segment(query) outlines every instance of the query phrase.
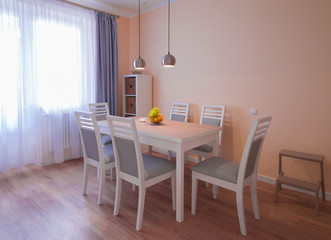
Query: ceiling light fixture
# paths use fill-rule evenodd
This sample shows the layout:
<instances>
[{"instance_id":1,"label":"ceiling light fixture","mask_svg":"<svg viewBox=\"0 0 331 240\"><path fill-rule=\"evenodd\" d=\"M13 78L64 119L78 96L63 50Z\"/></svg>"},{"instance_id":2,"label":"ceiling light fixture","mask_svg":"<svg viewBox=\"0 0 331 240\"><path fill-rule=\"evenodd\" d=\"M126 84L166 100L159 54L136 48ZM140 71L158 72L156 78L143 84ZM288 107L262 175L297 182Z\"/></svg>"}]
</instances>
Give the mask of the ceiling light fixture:
<instances>
[{"instance_id":1,"label":"ceiling light fixture","mask_svg":"<svg viewBox=\"0 0 331 240\"><path fill-rule=\"evenodd\" d=\"M168 54L163 57L161 62L163 67L174 67L176 63L176 60L174 56L170 54L170 0L168 0Z\"/></svg>"},{"instance_id":2,"label":"ceiling light fixture","mask_svg":"<svg viewBox=\"0 0 331 240\"><path fill-rule=\"evenodd\" d=\"M140 70L144 70L146 66L145 60L140 57L140 0L138 0L139 10L139 57L135 60L133 64L135 69Z\"/></svg>"}]
</instances>

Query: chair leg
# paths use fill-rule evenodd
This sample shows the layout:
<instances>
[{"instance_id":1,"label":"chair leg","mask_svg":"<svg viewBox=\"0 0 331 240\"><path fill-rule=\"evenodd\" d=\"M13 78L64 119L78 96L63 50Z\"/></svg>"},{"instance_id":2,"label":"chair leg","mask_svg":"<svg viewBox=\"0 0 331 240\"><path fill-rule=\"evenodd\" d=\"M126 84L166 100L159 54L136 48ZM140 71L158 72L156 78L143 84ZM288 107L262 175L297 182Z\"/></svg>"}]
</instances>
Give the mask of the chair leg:
<instances>
[{"instance_id":1,"label":"chair leg","mask_svg":"<svg viewBox=\"0 0 331 240\"><path fill-rule=\"evenodd\" d=\"M110 171L110 178L112 182L113 180L113 168L111 168Z\"/></svg>"},{"instance_id":2,"label":"chair leg","mask_svg":"<svg viewBox=\"0 0 331 240\"><path fill-rule=\"evenodd\" d=\"M213 197L215 200L217 198L218 190L218 186L214 185L212 185L212 189Z\"/></svg>"},{"instance_id":3,"label":"chair leg","mask_svg":"<svg viewBox=\"0 0 331 240\"><path fill-rule=\"evenodd\" d=\"M200 157L202 156L198 156L198 163L200 163L202 158Z\"/></svg>"},{"instance_id":4,"label":"chair leg","mask_svg":"<svg viewBox=\"0 0 331 240\"><path fill-rule=\"evenodd\" d=\"M104 188L105 179L106 171L100 169L100 177L99 188L98 201L98 205L101 205L102 204L102 200Z\"/></svg>"},{"instance_id":5,"label":"chair leg","mask_svg":"<svg viewBox=\"0 0 331 240\"><path fill-rule=\"evenodd\" d=\"M88 179L89 166L87 162L84 159L84 170L83 185L83 195L86 195L86 191L87 187Z\"/></svg>"},{"instance_id":6,"label":"chair leg","mask_svg":"<svg viewBox=\"0 0 331 240\"><path fill-rule=\"evenodd\" d=\"M139 193L138 210L137 215L136 230L139 231L141 230L142 226L143 217L144 209L145 200L146 190L144 187L139 187Z\"/></svg>"},{"instance_id":7,"label":"chair leg","mask_svg":"<svg viewBox=\"0 0 331 240\"><path fill-rule=\"evenodd\" d=\"M192 193L190 194L192 194L191 198L192 196L191 203L191 214L194 215L195 215L196 211L197 192L198 186L198 179L196 177L196 173L194 172L192 172Z\"/></svg>"},{"instance_id":8,"label":"chair leg","mask_svg":"<svg viewBox=\"0 0 331 240\"><path fill-rule=\"evenodd\" d=\"M148 145L148 155L151 155L152 147L151 145Z\"/></svg>"},{"instance_id":9,"label":"chair leg","mask_svg":"<svg viewBox=\"0 0 331 240\"><path fill-rule=\"evenodd\" d=\"M246 225L244 209L243 194L243 189L241 189L236 192L236 196L237 208L239 222L241 234L245 236L247 235Z\"/></svg>"},{"instance_id":10,"label":"chair leg","mask_svg":"<svg viewBox=\"0 0 331 240\"><path fill-rule=\"evenodd\" d=\"M258 203L258 201L256 187L256 180L252 180L254 181L252 182L250 187L251 193L252 202L254 214L255 219L260 219Z\"/></svg>"},{"instance_id":11,"label":"chair leg","mask_svg":"<svg viewBox=\"0 0 331 240\"><path fill-rule=\"evenodd\" d=\"M97 178L100 179L100 168L97 168Z\"/></svg>"},{"instance_id":12,"label":"chair leg","mask_svg":"<svg viewBox=\"0 0 331 240\"><path fill-rule=\"evenodd\" d=\"M172 202L173 210L176 210L176 174L174 173L173 177L171 179L172 195Z\"/></svg>"},{"instance_id":13,"label":"chair leg","mask_svg":"<svg viewBox=\"0 0 331 240\"><path fill-rule=\"evenodd\" d=\"M116 179L116 188L115 199L114 210L114 214L116 217L119 213L120 204L121 198L122 179L121 180L118 176Z\"/></svg>"},{"instance_id":14,"label":"chair leg","mask_svg":"<svg viewBox=\"0 0 331 240\"><path fill-rule=\"evenodd\" d=\"M172 151L168 150L168 160L171 161L172 155Z\"/></svg>"}]
</instances>

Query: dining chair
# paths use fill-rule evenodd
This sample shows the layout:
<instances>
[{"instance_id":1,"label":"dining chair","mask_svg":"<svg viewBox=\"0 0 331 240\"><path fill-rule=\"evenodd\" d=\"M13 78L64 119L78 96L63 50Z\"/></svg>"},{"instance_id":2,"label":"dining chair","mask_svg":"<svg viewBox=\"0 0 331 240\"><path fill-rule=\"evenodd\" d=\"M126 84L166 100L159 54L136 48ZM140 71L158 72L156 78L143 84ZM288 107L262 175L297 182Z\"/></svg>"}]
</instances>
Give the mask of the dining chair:
<instances>
[{"instance_id":1,"label":"dining chair","mask_svg":"<svg viewBox=\"0 0 331 240\"><path fill-rule=\"evenodd\" d=\"M112 144L103 145L99 128L97 124L96 116L92 112L76 111L75 112L79 128L83 150L84 160L84 167L83 190L84 196L86 193L88 178L89 165L96 167L100 173L100 177L98 199L98 205L102 204L102 200L104 189L105 178L107 170L112 170L115 166L114 153Z\"/></svg>"},{"instance_id":2,"label":"dining chair","mask_svg":"<svg viewBox=\"0 0 331 240\"><path fill-rule=\"evenodd\" d=\"M218 157L209 158L197 164L192 167L192 201L191 212L194 216L196 212L197 188L198 186L198 180L200 180L211 183L217 186L236 192L236 200L240 229L242 235L246 236L247 234L244 209L243 190L250 183L251 197L253 206L254 216L257 220L260 218L259 213L256 186L256 179L259 159L263 143L269 126L271 121L271 117L265 117L254 121L243 152L240 164Z\"/></svg>"},{"instance_id":3,"label":"dining chair","mask_svg":"<svg viewBox=\"0 0 331 240\"><path fill-rule=\"evenodd\" d=\"M223 127L225 107L224 105L203 105L202 107L200 120L200 124L218 126L222 128ZM190 154L197 155L198 157L198 162L201 162L202 157L207 158L212 157L213 149L213 145L211 144L206 144L199 146L188 151L186 152ZM221 142L223 129L219 133L219 140L218 145L220 151L221 149Z\"/></svg>"},{"instance_id":4,"label":"dining chair","mask_svg":"<svg viewBox=\"0 0 331 240\"><path fill-rule=\"evenodd\" d=\"M185 122L189 121L188 120L189 104L190 103L172 103L172 105L170 115L170 120ZM171 160L172 153L173 152L169 150L168 153L168 160ZM148 146L148 154L151 155L152 147L153 146Z\"/></svg>"},{"instance_id":5,"label":"dining chair","mask_svg":"<svg viewBox=\"0 0 331 240\"><path fill-rule=\"evenodd\" d=\"M172 195L172 206L175 211L175 174L176 168L174 163L170 162L165 159L149 155L142 155L136 126L135 119L112 116L107 116L108 124L113 140L115 158L116 172L116 192L114 210L114 214L116 217L119 213L121 195L122 179L139 187L139 193L138 208L136 224L136 229L137 231L141 230L142 226L145 200L146 188L165 180L171 177Z\"/></svg>"},{"instance_id":6,"label":"dining chair","mask_svg":"<svg viewBox=\"0 0 331 240\"><path fill-rule=\"evenodd\" d=\"M171 108L170 119L171 120L185 122L189 121L188 120L189 104L187 103L173 103Z\"/></svg>"},{"instance_id":7,"label":"dining chair","mask_svg":"<svg viewBox=\"0 0 331 240\"><path fill-rule=\"evenodd\" d=\"M106 120L106 116L109 115L109 108L107 103L90 103L89 106L89 111L95 114L95 117L97 121ZM104 145L112 143L112 141L111 136L104 134L102 134L102 144Z\"/></svg>"}]
</instances>

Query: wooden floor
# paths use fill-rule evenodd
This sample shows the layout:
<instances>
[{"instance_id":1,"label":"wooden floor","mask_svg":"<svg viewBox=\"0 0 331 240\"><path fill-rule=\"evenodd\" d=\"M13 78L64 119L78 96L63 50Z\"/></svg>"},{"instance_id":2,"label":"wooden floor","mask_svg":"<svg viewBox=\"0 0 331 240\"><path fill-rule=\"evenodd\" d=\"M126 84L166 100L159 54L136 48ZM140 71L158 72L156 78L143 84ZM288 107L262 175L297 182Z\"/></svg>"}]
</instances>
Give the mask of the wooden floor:
<instances>
[{"instance_id":1,"label":"wooden floor","mask_svg":"<svg viewBox=\"0 0 331 240\"><path fill-rule=\"evenodd\" d=\"M245 210L248 233L247 237L241 236L238 222L235 199L235 194L227 190L221 189L217 200L212 199L211 188L206 188L201 181L198 189L197 212L195 216L190 214L191 200L191 171L188 165L185 169L185 220L182 224L175 221L175 213L172 209L170 180L161 183L152 187L147 190L143 224L143 228L139 233L135 229L138 195L138 190L133 192L130 184L124 182L120 212L118 217L113 216L115 189L115 181L111 182L107 176L103 206L97 206L98 182L95 169L91 168L88 187L86 196L82 196L83 163L82 158L44 167L30 166L26 167L22 170L13 170L8 174L0 174L0 240L14 240L25 239L29 240L50 239L122 239L202 239L206 240L217 239L292 239L310 240L331 239L331 202L320 202L320 216L315 216L314 197L286 189L280 191L278 203L273 203L274 185L258 182L258 195L261 219L254 220L249 188L245 188Z\"/></svg>"}]
</instances>

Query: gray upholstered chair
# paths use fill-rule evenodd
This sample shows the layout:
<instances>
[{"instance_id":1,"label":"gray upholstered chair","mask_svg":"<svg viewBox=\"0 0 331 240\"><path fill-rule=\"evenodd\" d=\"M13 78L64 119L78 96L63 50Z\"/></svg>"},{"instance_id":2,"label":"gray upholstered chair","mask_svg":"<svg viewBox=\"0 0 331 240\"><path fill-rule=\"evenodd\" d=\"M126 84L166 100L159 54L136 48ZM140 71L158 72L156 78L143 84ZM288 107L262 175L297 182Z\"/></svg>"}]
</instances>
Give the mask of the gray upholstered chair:
<instances>
[{"instance_id":1,"label":"gray upholstered chair","mask_svg":"<svg viewBox=\"0 0 331 240\"><path fill-rule=\"evenodd\" d=\"M176 121L187 122L188 120L189 104L187 103L173 103L171 109L170 116L170 120ZM168 160L171 160L172 152L173 151L168 151ZM152 147L153 146L148 146L148 154L151 155Z\"/></svg>"},{"instance_id":2,"label":"gray upholstered chair","mask_svg":"<svg viewBox=\"0 0 331 240\"><path fill-rule=\"evenodd\" d=\"M122 179L123 180L127 181L139 187L139 197L137 218L136 225L136 230L139 231L142 227L146 188L165 180L171 177L172 193L172 206L175 211L175 164L171 162L161 158L149 155L142 155L135 122L133 118L127 118L111 116L107 116L108 123L111 135L112 135L114 148L116 169L116 193L114 210L114 214L116 217L119 213L121 194Z\"/></svg>"},{"instance_id":3,"label":"gray upholstered chair","mask_svg":"<svg viewBox=\"0 0 331 240\"><path fill-rule=\"evenodd\" d=\"M171 108L170 119L171 120L185 122L189 121L188 120L189 104L187 103L173 103Z\"/></svg>"},{"instance_id":4,"label":"gray upholstered chair","mask_svg":"<svg viewBox=\"0 0 331 240\"><path fill-rule=\"evenodd\" d=\"M88 175L89 165L96 167L100 173L100 178L98 198L98 204L100 205L102 202L106 172L108 170L110 170L115 167L113 148L112 144L103 145L100 132L95 115L93 113L80 111L75 111L76 116L80 132L82 145L83 149L84 159L84 170L83 189L83 193L85 196L87 187L88 179Z\"/></svg>"},{"instance_id":5,"label":"gray upholstered chair","mask_svg":"<svg viewBox=\"0 0 331 240\"><path fill-rule=\"evenodd\" d=\"M222 128L223 127L225 107L224 105L203 105L202 108L201 113L200 124L218 126ZM201 162L201 157L207 158L212 156L213 150L213 146L210 144L204 144L188 151L186 152L198 156L198 162ZM219 141L218 145L220 149L221 144L222 134L223 130L221 130L219 134Z\"/></svg>"},{"instance_id":6,"label":"gray upholstered chair","mask_svg":"<svg viewBox=\"0 0 331 240\"><path fill-rule=\"evenodd\" d=\"M189 121L188 120L189 104L187 103L173 103L171 108L170 119L171 120L185 122ZM171 160L172 152L173 151L168 151L168 160Z\"/></svg>"},{"instance_id":7,"label":"gray upholstered chair","mask_svg":"<svg viewBox=\"0 0 331 240\"><path fill-rule=\"evenodd\" d=\"M106 116L109 115L109 108L107 103L90 103L89 106L89 111L95 114L95 117L97 121L106 120ZM104 145L113 143L112 142L111 136L104 134L102 134L102 144Z\"/></svg>"},{"instance_id":8,"label":"gray upholstered chair","mask_svg":"<svg viewBox=\"0 0 331 240\"><path fill-rule=\"evenodd\" d=\"M196 205L198 180L202 180L213 184L236 192L237 209L241 233L242 235L246 236L247 234L244 209L243 192L244 187L250 184L252 202L253 204L254 215L256 219L259 219L259 213L256 186L256 179L259 159L265 136L271 121L271 117L267 117L261 119L255 120L253 124L249 135L246 144L241 160L240 164L218 157L209 158L199 163L192 167L192 207L191 211L193 215L196 213Z\"/></svg>"}]
</instances>

